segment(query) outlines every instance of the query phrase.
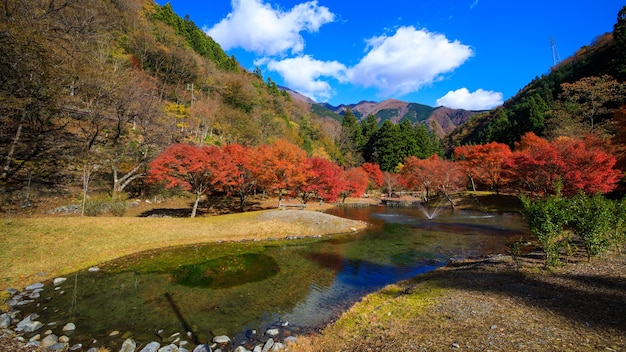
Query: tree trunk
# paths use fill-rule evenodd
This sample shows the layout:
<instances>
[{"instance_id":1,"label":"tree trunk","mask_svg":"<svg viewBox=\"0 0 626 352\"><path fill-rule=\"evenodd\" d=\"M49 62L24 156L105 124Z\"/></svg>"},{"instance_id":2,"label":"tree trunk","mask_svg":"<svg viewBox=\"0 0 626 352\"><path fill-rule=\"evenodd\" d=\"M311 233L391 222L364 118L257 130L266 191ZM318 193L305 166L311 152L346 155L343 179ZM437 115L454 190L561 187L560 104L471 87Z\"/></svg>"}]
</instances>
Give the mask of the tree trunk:
<instances>
[{"instance_id":1,"label":"tree trunk","mask_svg":"<svg viewBox=\"0 0 626 352\"><path fill-rule=\"evenodd\" d=\"M469 174L468 177L471 183L473 193L474 192L476 192L476 189L475 182L471 174Z\"/></svg>"},{"instance_id":2,"label":"tree trunk","mask_svg":"<svg viewBox=\"0 0 626 352\"><path fill-rule=\"evenodd\" d=\"M192 207L192 212L190 217L193 218L196 216L198 206L202 193L203 192L196 192L196 198L194 202L193 209Z\"/></svg>"},{"instance_id":3,"label":"tree trunk","mask_svg":"<svg viewBox=\"0 0 626 352\"><path fill-rule=\"evenodd\" d=\"M17 130L6 157L6 161L1 175L0 176L0 180L6 180L8 177L11 161L15 152L15 149L21 137L22 129L25 118L25 112L23 112L21 116L19 124Z\"/></svg>"}]
</instances>

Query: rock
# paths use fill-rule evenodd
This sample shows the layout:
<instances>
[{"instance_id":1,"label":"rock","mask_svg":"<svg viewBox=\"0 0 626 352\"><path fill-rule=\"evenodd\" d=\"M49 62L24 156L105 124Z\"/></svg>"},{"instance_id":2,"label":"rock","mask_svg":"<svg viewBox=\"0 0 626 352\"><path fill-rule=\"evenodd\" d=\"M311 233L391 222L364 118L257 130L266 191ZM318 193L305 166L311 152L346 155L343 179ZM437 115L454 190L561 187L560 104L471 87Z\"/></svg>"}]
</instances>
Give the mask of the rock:
<instances>
[{"instance_id":1,"label":"rock","mask_svg":"<svg viewBox=\"0 0 626 352\"><path fill-rule=\"evenodd\" d=\"M9 294L11 297L18 293L19 291L17 289L10 287L11 288L7 288L6 290Z\"/></svg>"},{"instance_id":2,"label":"rock","mask_svg":"<svg viewBox=\"0 0 626 352\"><path fill-rule=\"evenodd\" d=\"M455 342L455 343L452 344L452 348L453 348L457 349L461 347L460 346L459 344Z\"/></svg>"},{"instance_id":3,"label":"rock","mask_svg":"<svg viewBox=\"0 0 626 352\"><path fill-rule=\"evenodd\" d=\"M28 333L33 332L41 328L43 325L41 322L37 321L33 321L31 317L35 314L28 316L18 323L16 327L16 331L21 332Z\"/></svg>"},{"instance_id":4,"label":"rock","mask_svg":"<svg viewBox=\"0 0 626 352\"><path fill-rule=\"evenodd\" d=\"M119 352L134 352L136 348L136 344L134 340L130 339L126 339L123 343Z\"/></svg>"},{"instance_id":5,"label":"rock","mask_svg":"<svg viewBox=\"0 0 626 352\"><path fill-rule=\"evenodd\" d=\"M96 272L100 271L100 268L96 267L90 267L88 270L88 272Z\"/></svg>"},{"instance_id":6,"label":"rock","mask_svg":"<svg viewBox=\"0 0 626 352\"><path fill-rule=\"evenodd\" d=\"M0 315L0 329L5 329L9 327L11 325L12 321L11 317L9 314L5 313Z\"/></svg>"},{"instance_id":7,"label":"rock","mask_svg":"<svg viewBox=\"0 0 626 352\"><path fill-rule=\"evenodd\" d=\"M50 351L62 351L66 349L67 345L63 343L56 343L56 344L49 346L46 348Z\"/></svg>"},{"instance_id":8,"label":"rock","mask_svg":"<svg viewBox=\"0 0 626 352\"><path fill-rule=\"evenodd\" d=\"M41 340L41 346L44 347L49 347L59 342L57 336L53 334L46 336L45 338Z\"/></svg>"},{"instance_id":9,"label":"rock","mask_svg":"<svg viewBox=\"0 0 626 352\"><path fill-rule=\"evenodd\" d=\"M165 346L158 349L158 352L179 352L179 350L177 346L173 344L172 344Z\"/></svg>"},{"instance_id":10,"label":"rock","mask_svg":"<svg viewBox=\"0 0 626 352\"><path fill-rule=\"evenodd\" d=\"M255 346L252 352L262 352L262 347L260 345L256 345L258 346Z\"/></svg>"},{"instance_id":11,"label":"rock","mask_svg":"<svg viewBox=\"0 0 626 352\"><path fill-rule=\"evenodd\" d=\"M264 345L262 349L262 352L268 352L272 346L273 346L274 342L273 338L269 338Z\"/></svg>"},{"instance_id":12,"label":"rock","mask_svg":"<svg viewBox=\"0 0 626 352\"><path fill-rule=\"evenodd\" d=\"M76 328L75 324L70 322L71 323L67 323L62 329L62 331L74 331Z\"/></svg>"},{"instance_id":13,"label":"rock","mask_svg":"<svg viewBox=\"0 0 626 352\"><path fill-rule=\"evenodd\" d=\"M82 348L82 344L79 343L74 345L69 348L70 351L76 351L81 349Z\"/></svg>"},{"instance_id":14,"label":"rock","mask_svg":"<svg viewBox=\"0 0 626 352\"><path fill-rule=\"evenodd\" d=\"M68 336L62 335L64 336L60 336L58 340L61 343L68 343L70 339L69 338Z\"/></svg>"},{"instance_id":15,"label":"rock","mask_svg":"<svg viewBox=\"0 0 626 352\"><path fill-rule=\"evenodd\" d=\"M24 301L20 301L14 306L23 306L34 302L34 300L22 300Z\"/></svg>"},{"instance_id":16,"label":"rock","mask_svg":"<svg viewBox=\"0 0 626 352\"><path fill-rule=\"evenodd\" d=\"M38 341L40 340L41 336L40 334L35 334L37 335L32 336L29 341L29 342Z\"/></svg>"},{"instance_id":17,"label":"rock","mask_svg":"<svg viewBox=\"0 0 626 352\"><path fill-rule=\"evenodd\" d=\"M58 285L59 285L67 280L67 278L63 277L58 277L53 280L53 285L57 286Z\"/></svg>"},{"instance_id":18,"label":"rock","mask_svg":"<svg viewBox=\"0 0 626 352\"><path fill-rule=\"evenodd\" d=\"M275 336L279 335L280 332L279 329L275 328L271 328L273 329L268 329L266 332L267 335L271 336Z\"/></svg>"},{"instance_id":19,"label":"rock","mask_svg":"<svg viewBox=\"0 0 626 352\"><path fill-rule=\"evenodd\" d=\"M205 344L201 344L201 345L196 346L193 351L194 352L212 352L212 351L211 347Z\"/></svg>"},{"instance_id":20,"label":"rock","mask_svg":"<svg viewBox=\"0 0 626 352\"><path fill-rule=\"evenodd\" d=\"M141 352L157 352L160 347L160 343L154 341L149 343L144 347L144 348L139 351Z\"/></svg>"},{"instance_id":21,"label":"rock","mask_svg":"<svg viewBox=\"0 0 626 352\"><path fill-rule=\"evenodd\" d=\"M246 339L253 340L257 338L257 331L253 329L250 329L245 332Z\"/></svg>"},{"instance_id":22,"label":"rock","mask_svg":"<svg viewBox=\"0 0 626 352\"><path fill-rule=\"evenodd\" d=\"M98 348L94 347L91 348L86 351L89 352L97 352L98 350Z\"/></svg>"},{"instance_id":23,"label":"rock","mask_svg":"<svg viewBox=\"0 0 626 352\"><path fill-rule=\"evenodd\" d=\"M25 290L31 290L40 289L44 287L44 284L42 283L35 283L25 287Z\"/></svg>"},{"instance_id":24,"label":"rock","mask_svg":"<svg viewBox=\"0 0 626 352\"><path fill-rule=\"evenodd\" d=\"M117 331L113 331L110 333L109 334L110 337L119 335L120 333L120 332L116 330Z\"/></svg>"},{"instance_id":25,"label":"rock","mask_svg":"<svg viewBox=\"0 0 626 352\"><path fill-rule=\"evenodd\" d=\"M279 342L277 342L272 346L271 351L280 351L284 349L285 349L285 345Z\"/></svg>"},{"instance_id":26,"label":"rock","mask_svg":"<svg viewBox=\"0 0 626 352\"><path fill-rule=\"evenodd\" d=\"M246 348L242 346L238 346L233 352L250 352L250 351L246 349Z\"/></svg>"},{"instance_id":27,"label":"rock","mask_svg":"<svg viewBox=\"0 0 626 352\"><path fill-rule=\"evenodd\" d=\"M219 344L226 344L231 342L230 338L228 336L224 335L218 335L220 336L216 336L213 338L213 342Z\"/></svg>"}]
</instances>

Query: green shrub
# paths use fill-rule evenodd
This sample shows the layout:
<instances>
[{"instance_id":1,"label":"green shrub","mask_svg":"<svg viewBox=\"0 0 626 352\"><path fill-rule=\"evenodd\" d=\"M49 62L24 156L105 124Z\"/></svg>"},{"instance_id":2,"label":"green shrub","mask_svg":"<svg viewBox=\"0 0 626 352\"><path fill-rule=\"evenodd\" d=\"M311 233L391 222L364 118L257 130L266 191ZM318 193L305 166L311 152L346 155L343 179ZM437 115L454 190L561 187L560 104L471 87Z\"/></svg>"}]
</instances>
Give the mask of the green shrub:
<instances>
[{"instance_id":1,"label":"green shrub","mask_svg":"<svg viewBox=\"0 0 626 352\"><path fill-rule=\"evenodd\" d=\"M572 214L571 220L569 224L570 229L579 237L584 247L589 258L599 255L608 250L611 244L611 228L614 223L614 206L612 201L605 198L599 193L591 197L581 193L573 197L570 203L570 210Z\"/></svg>"},{"instance_id":2,"label":"green shrub","mask_svg":"<svg viewBox=\"0 0 626 352\"><path fill-rule=\"evenodd\" d=\"M554 266L562 264L559 254L560 249L565 249L569 250L571 247L571 239L569 234L566 230L566 226L570 219L570 215L567 210L569 201L558 194L541 199L533 200L523 195L521 199L523 206L522 214L528 223L532 234L536 236L542 249L546 254L546 266Z\"/></svg>"},{"instance_id":3,"label":"green shrub","mask_svg":"<svg viewBox=\"0 0 626 352\"><path fill-rule=\"evenodd\" d=\"M84 215L89 216L98 216L104 214L109 213L115 216L123 216L127 208L126 203L124 199L113 199L107 195L98 195L91 197L85 201L85 208Z\"/></svg>"}]
</instances>

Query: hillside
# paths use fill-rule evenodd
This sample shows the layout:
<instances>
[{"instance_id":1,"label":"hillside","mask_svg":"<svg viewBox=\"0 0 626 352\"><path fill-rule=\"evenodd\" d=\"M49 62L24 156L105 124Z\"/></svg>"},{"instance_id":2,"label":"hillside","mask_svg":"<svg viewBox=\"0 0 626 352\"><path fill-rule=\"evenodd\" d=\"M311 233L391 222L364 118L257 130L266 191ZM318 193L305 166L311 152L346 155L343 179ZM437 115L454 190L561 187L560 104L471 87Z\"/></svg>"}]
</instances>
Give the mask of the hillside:
<instances>
[{"instance_id":1,"label":"hillside","mask_svg":"<svg viewBox=\"0 0 626 352\"><path fill-rule=\"evenodd\" d=\"M624 134L620 129L618 110L626 103L626 91L623 86L626 76L626 25L621 11L615 26L615 31L598 36L591 44L580 49L573 55L551 68L550 72L537 77L501 106L491 111L478 114L452 132L447 139L448 147L469 144L480 144L496 141L513 146L523 134L530 132L552 139L564 136L571 137L594 133L606 139L613 137L613 144L624 145L624 140L616 137Z\"/></svg>"},{"instance_id":2,"label":"hillside","mask_svg":"<svg viewBox=\"0 0 626 352\"><path fill-rule=\"evenodd\" d=\"M0 99L0 154L2 158L0 180L3 200L11 200L13 190L21 192L27 185L40 191L69 192L70 187L78 187L87 180L92 184L114 192L139 190L150 160L172 143L257 145L283 139L306 149L324 151L335 158L334 132L339 124L336 120L320 118L309 112L307 106L293 100L273 82L241 68L235 57L229 56L188 17L182 18L174 13L170 5L160 6L150 0L69 0L61 2L46 0L27 2L9 0L0 4Z\"/></svg>"}]
</instances>

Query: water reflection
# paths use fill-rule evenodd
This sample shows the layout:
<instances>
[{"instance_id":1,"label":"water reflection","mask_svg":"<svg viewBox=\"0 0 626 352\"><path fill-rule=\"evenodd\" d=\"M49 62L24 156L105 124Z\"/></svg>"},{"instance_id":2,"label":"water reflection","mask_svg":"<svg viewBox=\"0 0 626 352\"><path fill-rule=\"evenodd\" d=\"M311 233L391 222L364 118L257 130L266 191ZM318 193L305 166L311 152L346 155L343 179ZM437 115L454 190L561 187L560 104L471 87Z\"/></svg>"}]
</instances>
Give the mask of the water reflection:
<instances>
[{"instance_id":1,"label":"water reflection","mask_svg":"<svg viewBox=\"0 0 626 352\"><path fill-rule=\"evenodd\" d=\"M99 347L105 341L112 350L119 348L121 337L108 337L110 332L116 330L131 336L137 340L147 342L155 339L155 332L162 330L162 336L182 331L181 323L165 296L170 296L190 326L203 342L210 339L212 334L223 334L242 339L247 329L263 331L277 321L288 321L290 329L300 333L325 325L367 294L387 285L445 265L450 258L474 256L506 251L506 240L517 239L528 231L518 215L506 214L454 213L428 220L412 209L371 208L335 209L335 215L368 221L376 226L357 234L333 237L325 240L301 240L246 243L227 243L190 247L132 257L104 265L101 272L94 273L80 272L75 280L68 280L56 291L48 290L41 302L41 320L63 323L73 321L79 327L71 338L89 348L93 336L99 339Z\"/></svg>"}]
</instances>

